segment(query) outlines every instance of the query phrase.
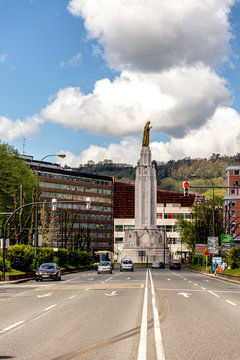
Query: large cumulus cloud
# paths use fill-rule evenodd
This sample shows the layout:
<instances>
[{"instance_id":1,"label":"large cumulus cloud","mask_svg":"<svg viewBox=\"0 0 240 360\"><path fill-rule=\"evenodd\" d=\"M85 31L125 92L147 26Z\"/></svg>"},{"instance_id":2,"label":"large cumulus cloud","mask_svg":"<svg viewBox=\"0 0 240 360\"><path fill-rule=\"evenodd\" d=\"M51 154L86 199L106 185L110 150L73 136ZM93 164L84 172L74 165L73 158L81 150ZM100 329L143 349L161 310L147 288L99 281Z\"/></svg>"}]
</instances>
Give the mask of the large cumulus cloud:
<instances>
[{"instance_id":1,"label":"large cumulus cloud","mask_svg":"<svg viewBox=\"0 0 240 360\"><path fill-rule=\"evenodd\" d=\"M228 56L231 33L228 21L229 8L235 0L147 0L71 0L68 6L69 11L76 16L81 16L84 20L89 38L96 38L102 46L105 58L111 67L118 70L124 70L157 71L177 66L186 66L201 61L208 65L212 65L217 61L221 62Z\"/></svg>"}]
</instances>

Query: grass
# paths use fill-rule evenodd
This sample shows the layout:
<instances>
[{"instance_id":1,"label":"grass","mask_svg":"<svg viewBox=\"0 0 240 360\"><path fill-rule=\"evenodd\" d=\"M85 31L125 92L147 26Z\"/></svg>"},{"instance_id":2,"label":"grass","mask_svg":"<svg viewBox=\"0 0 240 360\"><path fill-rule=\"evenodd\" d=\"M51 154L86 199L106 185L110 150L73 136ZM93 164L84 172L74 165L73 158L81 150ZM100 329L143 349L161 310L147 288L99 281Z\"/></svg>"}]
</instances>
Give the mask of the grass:
<instances>
[{"instance_id":1,"label":"grass","mask_svg":"<svg viewBox=\"0 0 240 360\"><path fill-rule=\"evenodd\" d=\"M227 269L222 272L223 273L227 274L240 276L240 268L236 268L238 269Z\"/></svg>"}]
</instances>

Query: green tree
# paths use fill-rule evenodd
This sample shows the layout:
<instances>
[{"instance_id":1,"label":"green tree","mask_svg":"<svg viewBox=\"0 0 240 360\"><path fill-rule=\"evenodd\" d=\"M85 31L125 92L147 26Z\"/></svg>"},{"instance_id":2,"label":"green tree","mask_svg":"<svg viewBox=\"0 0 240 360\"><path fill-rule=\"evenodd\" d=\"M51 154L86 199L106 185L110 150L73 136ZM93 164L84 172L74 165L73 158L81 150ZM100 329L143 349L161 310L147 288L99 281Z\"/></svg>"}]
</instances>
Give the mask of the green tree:
<instances>
[{"instance_id":1,"label":"green tree","mask_svg":"<svg viewBox=\"0 0 240 360\"><path fill-rule=\"evenodd\" d=\"M33 173L23 160L19 158L18 152L10 145L0 142L0 216L0 236L2 236L4 226L9 215L8 213L12 213L16 208L20 206L20 200L24 203L32 202L32 195L35 187L36 181L35 175ZM29 220L29 216L30 208L26 207L23 211L18 212L11 220L9 227L9 234L10 239L17 243L24 241L27 242L27 235L24 231ZM21 194L22 194L22 199L20 199ZM22 192L20 190L22 187Z\"/></svg>"}]
</instances>

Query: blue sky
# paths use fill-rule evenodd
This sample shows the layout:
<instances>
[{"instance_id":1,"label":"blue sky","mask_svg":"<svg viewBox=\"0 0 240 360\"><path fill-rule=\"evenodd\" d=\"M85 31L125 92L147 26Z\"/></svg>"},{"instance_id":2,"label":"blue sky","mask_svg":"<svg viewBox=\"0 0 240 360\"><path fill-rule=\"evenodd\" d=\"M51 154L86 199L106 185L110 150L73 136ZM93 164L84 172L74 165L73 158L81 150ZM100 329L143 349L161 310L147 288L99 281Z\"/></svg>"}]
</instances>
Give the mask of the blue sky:
<instances>
[{"instance_id":1,"label":"blue sky","mask_svg":"<svg viewBox=\"0 0 240 360\"><path fill-rule=\"evenodd\" d=\"M151 131L151 149L155 160L164 161L186 157L209 157L213 152L230 155L239 152L240 138L240 95L239 91L240 83L239 53L240 45L240 6L238 1L230 0L203 0L199 6L199 0L172 0L151 0L147 2L136 0L0 0L0 139L14 146L19 151L39 159L49 154L66 153L67 157L62 162L74 167L92 160L97 162L106 159L135 164L140 154L142 131L145 123L150 120L153 127Z\"/></svg>"}]
</instances>

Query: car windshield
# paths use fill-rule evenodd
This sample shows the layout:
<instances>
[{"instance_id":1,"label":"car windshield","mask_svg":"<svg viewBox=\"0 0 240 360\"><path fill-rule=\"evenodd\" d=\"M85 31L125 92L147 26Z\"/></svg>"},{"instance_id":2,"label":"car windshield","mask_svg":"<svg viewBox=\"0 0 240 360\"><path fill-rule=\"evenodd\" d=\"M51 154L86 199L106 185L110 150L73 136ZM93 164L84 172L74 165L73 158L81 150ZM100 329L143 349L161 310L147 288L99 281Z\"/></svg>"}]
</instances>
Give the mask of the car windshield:
<instances>
[{"instance_id":1,"label":"car windshield","mask_svg":"<svg viewBox=\"0 0 240 360\"><path fill-rule=\"evenodd\" d=\"M55 265L49 264L44 264L40 266L40 269L43 270L55 269Z\"/></svg>"},{"instance_id":2,"label":"car windshield","mask_svg":"<svg viewBox=\"0 0 240 360\"><path fill-rule=\"evenodd\" d=\"M109 262L103 261L104 262L100 262L99 265L102 266L108 266L111 264Z\"/></svg>"},{"instance_id":3,"label":"car windshield","mask_svg":"<svg viewBox=\"0 0 240 360\"><path fill-rule=\"evenodd\" d=\"M124 259L123 264L132 264L132 261L130 260L125 260Z\"/></svg>"}]
</instances>

